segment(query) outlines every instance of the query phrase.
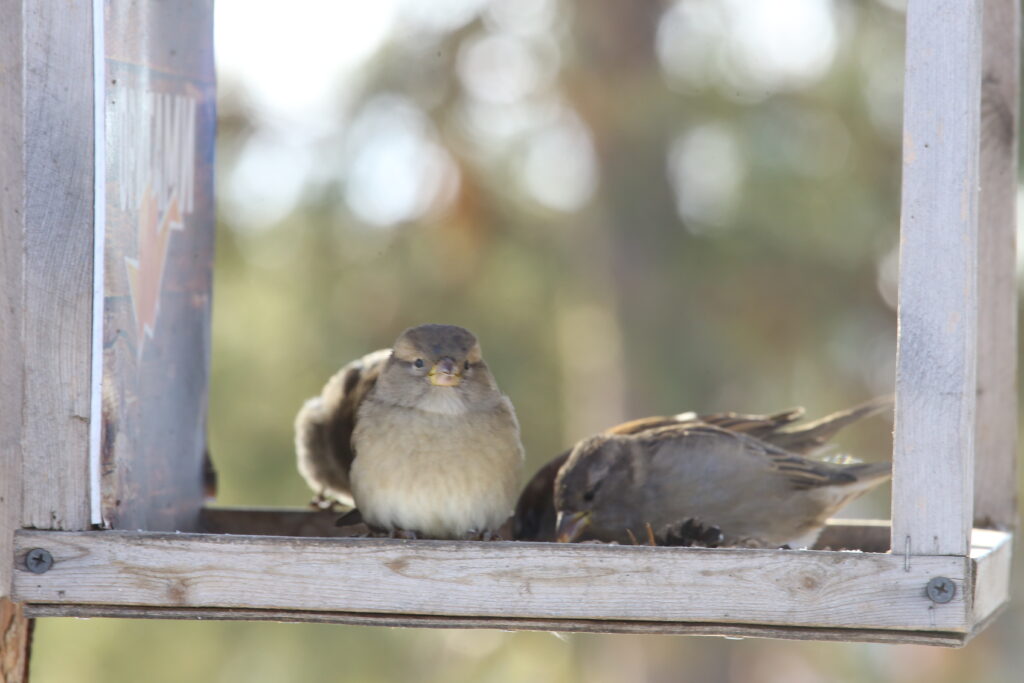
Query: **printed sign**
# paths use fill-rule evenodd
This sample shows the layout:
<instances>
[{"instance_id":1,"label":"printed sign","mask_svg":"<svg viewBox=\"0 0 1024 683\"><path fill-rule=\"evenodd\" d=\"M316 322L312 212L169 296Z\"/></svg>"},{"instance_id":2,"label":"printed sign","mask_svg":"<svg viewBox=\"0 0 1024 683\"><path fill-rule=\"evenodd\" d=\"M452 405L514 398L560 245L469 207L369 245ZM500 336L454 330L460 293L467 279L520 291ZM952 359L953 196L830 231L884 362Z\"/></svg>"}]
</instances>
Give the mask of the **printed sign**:
<instances>
[{"instance_id":1,"label":"printed sign","mask_svg":"<svg viewBox=\"0 0 1024 683\"><path fill-rule=\"evenodd\" d=\"M194 528L196 511L202 503L210 332L210 308L214 235L213 164L215 121L215 90L212 44L212 1L202 0L157 3L108 0L104 3L106 212L104 270L103 422L101 440L102 513L105 524L118 528L161 530Z\"/></svg>"}]
</instances>

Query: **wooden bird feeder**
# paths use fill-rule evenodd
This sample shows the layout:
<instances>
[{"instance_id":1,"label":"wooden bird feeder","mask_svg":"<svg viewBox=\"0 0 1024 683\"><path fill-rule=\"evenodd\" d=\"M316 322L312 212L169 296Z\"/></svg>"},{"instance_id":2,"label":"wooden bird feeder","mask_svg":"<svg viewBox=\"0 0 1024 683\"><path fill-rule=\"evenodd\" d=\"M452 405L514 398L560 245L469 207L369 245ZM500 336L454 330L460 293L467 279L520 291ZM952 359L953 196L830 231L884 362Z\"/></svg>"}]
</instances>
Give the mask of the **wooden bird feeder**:
<instances>
[{"instance_id":1,"label":"wooden bird feeder","mask_svg":"<svg viewBox=\"0 0 1024 683\"><path fill-rule=\"evenodd\" d=\"M305 511L204 509L203 480L213 230L214 85L211 2L142 3L111 1L60 3L3 0L0 28L0 405L0 593L28 617L70 616L309 621L351 624L719 635L963 645L1007 604L1015 511L1016 359L1015 233L1019 12L1016 0L911 0L907 16L897 389L892 520L831 523L821 543L851 551L720 549L334 538L333 516Z\"/></svg>"}]
</instances>

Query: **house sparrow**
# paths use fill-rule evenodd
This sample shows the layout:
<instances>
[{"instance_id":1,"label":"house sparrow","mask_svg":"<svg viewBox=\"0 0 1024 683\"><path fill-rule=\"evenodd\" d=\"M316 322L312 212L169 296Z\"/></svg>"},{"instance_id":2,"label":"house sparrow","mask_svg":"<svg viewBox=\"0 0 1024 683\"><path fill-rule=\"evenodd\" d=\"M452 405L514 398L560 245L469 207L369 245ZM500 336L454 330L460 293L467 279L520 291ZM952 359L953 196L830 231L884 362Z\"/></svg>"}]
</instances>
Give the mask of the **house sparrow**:
<instances>
[{"instance_id":1,"label":"house sparrow","mask_svg":"<svg viewBox=\"0 0 1024 683\"><path fill-rule=\"evenodd\" d=\"M382 368L391 354L391 349L382 349L366 355L347 364L328 380L320 395L307 400L295 419L295 443L298 471L315 494L311 503L314 507L327 508L338 504L350 508L354 505L349 477L354 454L350 444L357 410L366 395L375 384Z\"/></svg>"},{"instance_id":2,"label":"house sparrow","mask_svg":"<svg viewBox=\"0 0 1024 683\"><path fill-rule=\"evenodd\" d=\"M631 434L602 434L577 443L556 477L554 504L557 514L557 540L570 541L587 538L624 543L641 536L646 528L662 529L686 520L699 520L721 531L721 545L757 547L808 547L814 544L828 517L851 500L890 477L891 464L840 464L806 458L750 435L710 425L681 424L658 427Z\"/></svg>"},{"instance_id":3,"label":"house sparrow","mask_svg":"<svg viewBox=\"0 0 1024 683\"><path fill-rule=\"evenodd\" d=\"M748 434L796 454L812 455L821 450L838 431L849 424L892 407L892 396L875 399L849 409L836 412L809 423L794 425L804 414L802 407L770 415L748 415L730 412L702 414L688 412L673 416L660 416L637 419L605 430L604 435L627 435L667 426L687 426L710 425L734 432ZM556 539L556 512L554 504L554 484L558 473L571 454L571 449L564 452L542 467L525 486L517 503L513 523L514 537L519 540L552 541ZM659 543L664 540L659 529L658 536ZM677 525L685 520L676 520Z\"/></svg>"},{"instance_id":4,"label":"house sparrow","mask_svg":"<svg viewBox=\"0 0 1024 683\"><path fill-rule=\"evenodd\" d=\"M445 325L424 325L406 330L386 355L372 354L348 366L330 380L321 397L307 402L296 421L296 440L301 472L314 489L335 500L352 501L368 526L394 532L436 538L463 538L493 534L507 520L513 504L523 456L518 424L510 401L499 390L483 358L476 338L464 328Z\"/></svg>"}]
</instances>

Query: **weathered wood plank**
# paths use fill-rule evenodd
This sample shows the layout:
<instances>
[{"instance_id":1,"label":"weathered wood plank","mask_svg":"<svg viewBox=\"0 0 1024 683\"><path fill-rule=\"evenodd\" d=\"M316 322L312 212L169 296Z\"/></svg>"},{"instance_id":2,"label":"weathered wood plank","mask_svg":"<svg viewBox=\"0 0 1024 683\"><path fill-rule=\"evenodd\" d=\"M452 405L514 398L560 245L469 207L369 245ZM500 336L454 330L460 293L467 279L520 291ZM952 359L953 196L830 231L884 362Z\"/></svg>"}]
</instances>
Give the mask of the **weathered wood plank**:
<instances>
[{"instance_id":1,"label":"weathered wood plank","mask_svg":"<svg viewBox=\"0 0 1024 683\"><path fill-rule=\"evenodd\" d=\"M22 149L23 131L22 104L24 74L23 63L22 0L0 0L0 14L4 19L0 24L0 558L12 557L14 530L21 525L21 452L24 375L23 353L24 297L23 257L24 253L23 212L25 184ZM9 594L11 574L10 562L0 560L0 598Z\"/></svg>"},{"instance_id":2,"label":"weathered wood plank","mask_svg":"<svg viewBox=\"0 0 1024 683\"><path fill-rule=\"evenodd\" d=\"M1013 536L1005 533L974 530L971 556L974 588L972 607L972 620L975 625L984 624L1010 600L1011 567Z\"/></svg>"},{"instance_id":3,"label":"weathered wood plank","mask_svg":"<svg viewBox=\"0 0 1024 683\"><path fill-rule=\"evenodd\" d=\"M474 617L589 619L733 623L838 628L968 631L965 591L969 559L962 557L918 557L908 572L901 556L851 552L668 548L500 542L490 543L372 539L323 539L130 532L55 532L19 531L16 536L15 599L26 602L393 613ZM948 576L957 585L956 598L939 606L928 600L923 589L931 576ZM24 554L36 547L47 549L54 559L52 569L36 575L25 568Z\"/></svg>"},{"instance_id":4,"label":"weathered wood plank","mask_svg":"<svg viewBox=\"0 0 1024 683\"><path fill-rule=\"evenodd\" d=\"M981 125L979 230L977 399L975 425L975 469L974 526L1007 529L1015 528L1017 495L1016 452L1017 420L1017 358L1016 217L1020 63L1020 5L1018 0L986 0L984 9Z\"/></svg>"},{"instance_id":5,"label":"weathered wood plank","mask_svg":"<svg viewBox=\"0 0 1024 683\"><path fill-rule=\"evenodd\" d=\"M654 634L708 636L724 636L732 638L772 638L792 640L847 641L933 645L952 647L962 646L973 634L932 631L906 631L859 629L837 629L686 622L652 622L615 620L519 619L503 617L455 617L426 615L358 613L327 611L294 611L239 609L141 607L98 605L37 604L26 605L25 613L32 618L47 617L236 620L341 624L361 626L431 628L469 628L566 632L628 634Z\"/></svg>"},{"instance_id":6,"label":"weathered wood plank","mask_svg":"<svg viewBox=\"0 0 1024 683\"><path fill-rule=\"evenodd\" d=\"M340 516L337 512L299 508L206 507L201 510L199 531L204 533L307 537L344 537L357 535L358 527L338 527L335 523ZM887 552L889 548L890 524L888 520L865 520L835 519L829 521L815 547L819 549L842 550L861 550L867 552Z\"/></svg>"},{"instance_id":7,"label":"weathered wood plank","mask_svg":"<svg viewBox=\"0 0 1024 683\"><path fill-rule=\"evenodd\" d=\"M914 555L966 555L972 518L977 310L978 173L981 52L981 0L911 0L908 6L904 108L903 179L900 242L900 264L893 493L893 552Z\"/></svg>"},{"instance_id":8,"label":"weathered wood plank","mask_svg":"<svg viewBox=\"0 0 1024 683\"><path fill-rule=\"evenodd\" d=\"M23 4L24 58L23 111L24 186L24 392L22 397L25 407L21 445L23 457L22 524L35 528L82 529L89 527L88 490L88 435L90 415L90 358L93 252L93 109L92 2L25 3Z\"/></svg>"}]
</instances>

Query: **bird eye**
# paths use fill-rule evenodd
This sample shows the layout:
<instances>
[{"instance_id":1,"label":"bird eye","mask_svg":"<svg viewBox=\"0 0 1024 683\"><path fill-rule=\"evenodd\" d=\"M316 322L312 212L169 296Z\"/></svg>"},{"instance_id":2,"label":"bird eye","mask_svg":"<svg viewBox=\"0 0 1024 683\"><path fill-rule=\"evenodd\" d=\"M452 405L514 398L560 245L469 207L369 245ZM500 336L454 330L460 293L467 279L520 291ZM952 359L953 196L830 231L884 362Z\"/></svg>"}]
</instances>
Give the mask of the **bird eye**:
<instances>
[{"instance_id":1,"label":"bird eye","mask_svg":"<svg viewBox=\"0 0 1024 683\"><path fill-rule=\"evenodd\" d=\"M416 359L414 363L415 367L419 368L423 368L424 367L424 363L423 359Z\"/></svg>"},{"instance_id":2,"label":"bird eye","mask_svg":"<svg viewBox=\"0 0 1024 683\"><path fill-rule=\"evenodd\" d=\"M588 503L593 501L595 494L595 489L591 489L586 491L583 495L583 500Z\"/></svg>"},{"instance_id":3,"label":"bird eye","mask_svg":"<svg viewBox=\"0 0 1024 683\"><path fill-rule=\"evenodd\" d=\"M467 370L469 369L469 365L470 365L468 360L467 359L464 363L464 369Z\"/></svg>"}]
</instances>

